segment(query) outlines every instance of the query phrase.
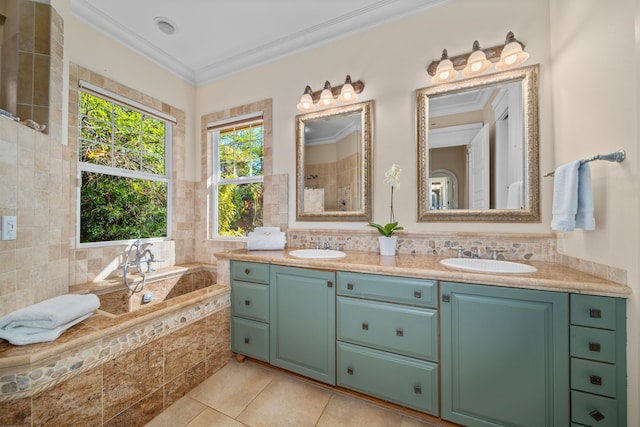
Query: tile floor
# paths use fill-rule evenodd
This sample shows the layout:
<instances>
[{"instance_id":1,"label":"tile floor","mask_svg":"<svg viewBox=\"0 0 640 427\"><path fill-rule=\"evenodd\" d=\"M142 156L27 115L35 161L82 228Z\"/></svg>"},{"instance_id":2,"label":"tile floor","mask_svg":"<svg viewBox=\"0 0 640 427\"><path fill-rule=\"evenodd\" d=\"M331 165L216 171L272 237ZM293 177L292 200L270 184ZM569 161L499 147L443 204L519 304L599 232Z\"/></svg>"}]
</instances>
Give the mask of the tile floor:
<instances>
[{"instance_id":1,"label":"tile floor","mask_svg":"<svg viewBox=\"0 0 640 427\"><path fill-rule=\"evenodd\" d=\"M147 427L177 427L181 426L194 427L234 427L247 426L251 427L322 426L367 426L434 427L439 426L363 400L248 361L240 364L233 358L227 365L175 403L148 424Z\"/></svg>"}]
</instances>

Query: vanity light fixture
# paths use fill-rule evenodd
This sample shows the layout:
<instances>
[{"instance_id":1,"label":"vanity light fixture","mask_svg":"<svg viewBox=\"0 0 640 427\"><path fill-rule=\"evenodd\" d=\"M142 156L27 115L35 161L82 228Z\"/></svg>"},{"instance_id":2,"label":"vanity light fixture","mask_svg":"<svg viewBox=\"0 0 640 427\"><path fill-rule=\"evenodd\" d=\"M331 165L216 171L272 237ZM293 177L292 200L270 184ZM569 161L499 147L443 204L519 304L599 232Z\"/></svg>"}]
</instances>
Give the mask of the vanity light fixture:
<instances>
[{"instance_id":1,"label":"vanity light fixture","mask_svg":"<svg viewBox=\"0 0 640 427\"><path fill-rule=\"evenodd\" d=\"M513 32L509 31L506 37L504 45L481 49L477 39L473 44L472 52L452 57L448 56L446 49L443 52L442 58L438 61L433 61L427 68L428 74L432 76L432 83L442 83L450 81L457 77L457 71L462 69L462 75L466 77L471 77L479 75L489 70L491 63L496 63L495 67L496 71L501 71L518 66L527 60L529 55L524 49L524 44L516 39Z\"/></svg>"},{"instance_id":2,"label":"vanity light fixture","mask_svg":"<svg viewBox=\"0 0 640 427\"><path fill-rule=\"evenodd\" d=\"M303 94L297 106L298 110L305 112L313 111L316 107L323 108L336 105L338 101L343 104L347 104L356 102L358 98L357 94L361 93L364 88L364 83L360 80L353 82L348 74L343 85L332 87L329 81L326 81L324 87L321 91L312 91L311 87L307 85Z\"/></svg>"}]
</instances>

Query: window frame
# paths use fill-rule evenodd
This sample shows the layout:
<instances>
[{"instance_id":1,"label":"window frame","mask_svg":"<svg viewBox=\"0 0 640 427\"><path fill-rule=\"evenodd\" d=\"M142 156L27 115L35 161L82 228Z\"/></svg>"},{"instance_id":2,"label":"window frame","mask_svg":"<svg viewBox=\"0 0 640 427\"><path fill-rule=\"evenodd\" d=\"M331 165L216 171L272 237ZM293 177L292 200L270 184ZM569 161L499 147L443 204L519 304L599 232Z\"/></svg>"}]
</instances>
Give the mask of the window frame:
<instances>
[{"instance_id":1,"label":"window frame","mask_svg":"<svg viewBox=\"0 0 640 427\"><path fill-rule=\"evenodd\" d=\"M263 111L258 111L248 114L236 116L213 122L207 123L206 127L211 142L212 154L212 163L211 198L212 202L211 217L211 238L224 240L243 241L248 238L245 236L226 236L218 235L218 187L225 185L239 185L255 183L263 183L263 196L264 194L264 168L265 158L264 154L265 142L264 132L265 126ZM245 125L246 126L259 122L263 129L262 145L263 149L262 161L263 163L262 174L258 176L254 176L233 178L219 178L220 174L220 132ZM262 207L264 210L264 201Z\"/></svg>"},{"instance_id":2,"label":"window frame","mask_svg":"<svg viewBox=\"0 0 640 427\"><path fill-rule=\"evenodd\" d=\"M77 177L78 183L76 190L76 247L81 248L112 246L133 242L138 239L128 239L97 242L81 242L81 232L82 176L83 172L95 173L119 177L138 179L157 182L163 182L167 184L166 220L166 235L140 239L145 242L152 242L167 241L172 239L172 200L173 190L172 167L173 126L177 125L177 118L146 105L127 98L103 88L81 80L78 85L78 99L77 103L78 113L78 133L76 141L76 151ZM92 164L80 160L81 141L80 120L81 97L83 92L128 109L134 110L164 122L164 175L153 174L110 166Z\"/></svg>"}]
</instances>

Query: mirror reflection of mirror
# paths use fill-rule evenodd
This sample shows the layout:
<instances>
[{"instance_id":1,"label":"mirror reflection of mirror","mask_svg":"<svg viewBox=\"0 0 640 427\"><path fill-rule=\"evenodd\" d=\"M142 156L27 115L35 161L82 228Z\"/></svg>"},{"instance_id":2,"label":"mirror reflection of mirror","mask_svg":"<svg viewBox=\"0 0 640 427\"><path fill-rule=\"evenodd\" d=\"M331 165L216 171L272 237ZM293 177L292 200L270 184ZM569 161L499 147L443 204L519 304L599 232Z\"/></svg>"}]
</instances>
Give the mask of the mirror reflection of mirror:
<instances>
[{"instance_id":1,"label":"mirror reflection of mirror","mask_svg":"<svg viewBox=\"0 0 640 427\"><path fill-rule=\"evenodd\" d=\"M431 202L430 209L435 210L458 209L459 200L458 195L458 180L456 175L451 171L444 169L439 169L431 171L429 181L429 186L431 194Z\"/></svg>"},{"instance_id":2,"label":"mirror reflection of mirror","mask_svg":"<svg viewBox=\"0 0 640 427\"><path fill-rule=\"evenodd\" d=\"M349 220L353 217L363 218L368 212L368 185L367 181L370 150L370 112L371 106L369 102L298 116L298 199L298 220L335 220Z\"/></svg>"},{"instance_id":3,"label":"mirror reflection of mirror","mask_svg":"<svg viewBox=\"0 0 640 427\"><path fill-rule=\"evenodd\" d=\"M0 58L0 107L3 115L17 117L24 123L37 130L46 129L49 117L50 39L51 6L45 2L24 0L0 0L0 43L2 47Z\"/></svg>"},{"instance_id":4,"label":"mirror reflection of mirror","mask_svg":"<svg viewBox=\"0 0 640 427\"><path fill-rule=\"evenodd\" d=\"M487 76L418 90L418 132L419 162L425 166L419 177L419 220L518 221L539 221L538 184L537 103L537 65ZM440 188L434 193L433 180L435 170L448 170L456 179L457 198L455 207L452 199L444 198Z\"/></svg>"}]
</instances>

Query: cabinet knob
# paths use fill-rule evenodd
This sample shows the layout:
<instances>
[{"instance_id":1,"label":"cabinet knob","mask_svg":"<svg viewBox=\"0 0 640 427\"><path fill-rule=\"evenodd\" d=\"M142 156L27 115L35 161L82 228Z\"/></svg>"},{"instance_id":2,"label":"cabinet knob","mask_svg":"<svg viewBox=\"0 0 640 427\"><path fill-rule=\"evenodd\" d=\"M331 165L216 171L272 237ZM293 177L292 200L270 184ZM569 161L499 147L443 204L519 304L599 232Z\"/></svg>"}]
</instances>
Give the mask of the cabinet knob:
<instances>
[{"instance_id":1,"label":"cabinet knob","mask_svg":"<svg viewBox=\"0 0 640 427\"><path fill-rule=\"evenodd\" d=\"M249 337L245 337L244 339L244 343L247 344L249 344L250 340L250 339Z\"/></svg>"},{"instance_id":2,"label":"cabinet knob","mask_svg":"<svg viewBox=\"0 0 640 427\"><path fill-rule=\"evenodd\" d=\"M348 283L347 285L347 289L349 290L353 290L354 286L352 283Z\"/></svg>"},{"instance_id":3,"label":"cabinet knob","mask_svg":"<svg viewBox=\"0 0 640 427\"><path fill-rule=\"evenodd\" d=\"M355 370L351 367L347 368L347 374L349 375L353 375L354 371Z\"/></svg>"},{"instance_id":4,"label":"cabinet knob","mask_svg":"<svg viewBox=\"0 0 640 427\"><path fill-rule=\"evenodd\" d=\"M602 317L601 310L599 309L595 309L591 308L590 310L589 308L589 316L592 318L600 318Z\"/></svg>"},{"instance_id":5,"label":"cabinet knob","mask_svg":"<svg viewBox=\"0 0 640 427\"><path fill-rule=\"evenodd\" d=\"M600 343L590 342L589 341L588 347L590 351L595 352L599 352L601 351L601 347Z\"/></svg>"},{"instance_id":6,"label":"cabinet knob","mask_svg":"<svg viewBox=\"0 0 640 427\"><path fill-rule=\"evenodd\" d=\"M595 375L591 375L590 378L590 382L591 384L601 386L602 384L602 378L599 376Z\"/></svg>"},{"instance_id":7,"label":"cabinet knob","mask_svg":"<svg viewBox=\"0 0 640 427\"><path fill-rule=\"evenodd\" d=\"M442 302L450 302L450 295L446 294L443 294L442 297Z\"/></svg>"},{"instance_id":8,"label":"cabinet knob","mask_svg":"<svg viewBox=\"0 0 640 427\"><path fill-rule=\"evenodd\" d=\"M599 421L600 421L606 417L599 411L597 410L592 410L589 414L594 420Z\"/></svg>"},{"instance_id":9,"label":"cabinet knob","mask_svg":"<svg viewBox=\"0 0 640 427\"><path fill-rule=\"evenodd\" d=\"M415 385L414 388L414 393L417 394L422 394L422 390L421 386L417 385Z\"/></svg>"},{"instance_id":10,"label":"cabinet knob","mask_svg":"<svg viewBox=\"0 0 640 427\"><path fill-rule=\"evenodd\" d=\"M396 336L402 337L403 335L403 329L397 329L396 332Z\"/></svg>"},{"instance_id":11,"label":"cabinet knob","mask_svg":"<svg viewBox=\"0 0 640 427\"><path fill-rule=\"evenodd\" d=\"M327 286L330 288L334 287L333 286L333 282L331 281L327 281Z\"/></svg>"},{"instance_id":12,"label":"cabinet knob","mask_svg":"<svg viewBox=\"0 0 640 427\"><path fill-rule=\"evenodd\" d=\"M422 292L418 290L415 290L414 293L414 298L421 298L422 296Z\"/></svg>"},{"instance_id":13,"label":"cabinet knob","mask_svg":"<svg viewBox=\"0 0 640 427\"><path fill-rule=\"evenodd\" d=\"M369 326L368 323L364 322L362 324L362 329L364 330L368 330Z\"/></svg>"},{"instance_id":14,"label":"cabinet knob","mask_svg":"<svg viewBox=\"0 0 640 427\"><path fill-rule=\"evenodd\" d=\"M251 302L251 301L247 299L247 300L244 301L244 304L247 306L249 306Z\"/></svg>"},{"instance_id":15,"label":"cabinet knob","mask_svg":"<svg viewBox=\"0 0 640 427\"><path fill-rule=\"evenodd\" d=\"M251 271L249 268L245 268L244 273L247 275L249 275Z\"/></svg>"}]
</instances>

